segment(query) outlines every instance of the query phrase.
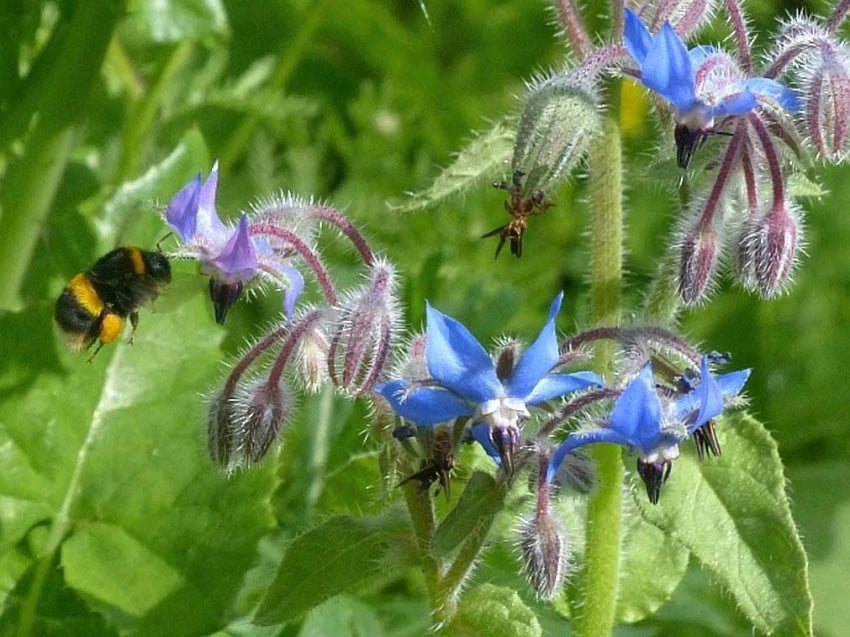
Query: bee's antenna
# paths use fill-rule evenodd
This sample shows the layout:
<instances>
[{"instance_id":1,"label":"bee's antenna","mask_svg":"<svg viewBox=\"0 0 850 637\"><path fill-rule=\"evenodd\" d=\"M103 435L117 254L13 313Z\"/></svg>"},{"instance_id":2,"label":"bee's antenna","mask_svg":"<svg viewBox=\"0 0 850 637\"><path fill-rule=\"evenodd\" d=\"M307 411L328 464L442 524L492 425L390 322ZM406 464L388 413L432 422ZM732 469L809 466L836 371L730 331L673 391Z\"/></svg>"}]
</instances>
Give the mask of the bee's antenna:
<instances>
[{"instance_id":1,"label":"bee's antenna","mask_svg":"<svg viewBox=\"0 0 850 637\"><path fill-rule=\"evenodd\" d=\"M173 235L173 232L169 232L159 240L156 244L156 248L159 253L163 252L161 245L162 243Z\"/></svg>"}]
</instances>

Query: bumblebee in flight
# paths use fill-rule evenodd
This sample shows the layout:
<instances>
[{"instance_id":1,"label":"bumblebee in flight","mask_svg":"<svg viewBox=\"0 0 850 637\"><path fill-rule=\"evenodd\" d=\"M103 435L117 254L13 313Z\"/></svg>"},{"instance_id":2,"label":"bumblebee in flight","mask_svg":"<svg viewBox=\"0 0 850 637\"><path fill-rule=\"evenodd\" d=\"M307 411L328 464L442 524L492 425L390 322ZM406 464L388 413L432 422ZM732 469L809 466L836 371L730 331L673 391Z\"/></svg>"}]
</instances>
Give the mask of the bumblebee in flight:
<instances>
[{"instance_id":1,"label":"bumblebee in flight","mask_svg":"<svg viewBox=\"0 0 850 637\"><path fill-rule=\"evenodd\" d=\"M123 331L125 318L129 317L133 329L129 342L132 343L139 320L138 308L145 302L156 298L161 288L171 281L170 263L162 253L143 250L137 247L125 246L111 251L99 259L85 272L77 275L69 282L56 302L54 317L57 324L67 337L71 348L76 351L89 348L99 339L99 345L89 359L90 362L103 346L118 339Z\"/></svg>"}]
</instances>

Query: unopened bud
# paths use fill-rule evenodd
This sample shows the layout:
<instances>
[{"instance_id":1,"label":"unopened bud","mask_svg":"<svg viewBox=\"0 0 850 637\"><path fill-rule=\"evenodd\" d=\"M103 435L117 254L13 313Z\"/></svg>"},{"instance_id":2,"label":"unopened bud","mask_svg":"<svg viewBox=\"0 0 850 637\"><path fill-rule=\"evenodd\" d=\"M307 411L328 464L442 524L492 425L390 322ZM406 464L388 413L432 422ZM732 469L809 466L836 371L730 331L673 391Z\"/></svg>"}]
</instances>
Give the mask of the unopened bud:
<instances>
[{"instance_id":1,"label":"unopened bud","mask_svg":"<svg viewBox=\"0 0 850 637\"><path fill-rule=\"evenodd\" d=\"M850 122L850 75L846 66L835 54L824 55L824 64L812 73L806 89L806 122L810 136L821 156L828 160L837 161L844 157Z\"/></svg>"},{"instance_id":2,"label":"unopened bud","mask_svg":"<svg viewBox=\"0 0 850 637\"><path fill-rule=\"evenodd\" d=\"M710 225L698 224L695 228L686 233L681 240L678 285L680 296L683 302L688 305L696 304L704 300L709 293L716 272L719 259L719 243L717 235Z\"/></svg>"},{"instance_id":3,"label":"unopened bud","mask_svg":"<svg viewBox=\"0 0 850 637\"><path fill-rule=\"evenodd\" d=\"M376 383L387 363L390 344L397 327L399 316L396 297L396 283L394 269L386 261L379 261L369 267L368 282L345 296L337 310L337 316L331 328L331 341L328 356L329 374L335 385L351 395L356 395L367 391Z\"/></svg>"},{"instance_id":4,"label":"unopened bud","mask_svg":"<svg viewBox=\"0 0 850 637\"><path fill-rule=\"evenodd\" d=\"M507 382L510 378L519 359L520 355L520 347L518 342L514 340L509 340L503 343L496 353L496 373L498 378L503 382Z\"/></svg>"},{"instance_id":5,"label":"unopened bud","mask_svg":"<svg viewBox=\"0 0 850 637\"><path fill-rule=\"evenodd\" d=\"M783 207L772 209L768 213L751 217L746 223L739 240L736 261L736 273L741 284L747 289L754 290L766 298L776 297L786 288L798 259L801 231L798 211L790 201L786 201Z\"/></svg>"},{"instance_id":6,"label":"unopened bud","mask_svg":"<svg viewBox=\"0 0 850 637\"><path fill-rule=\"evenodd\" d=\"M520 546L523 562L523 571L533 589L541 598L550 599L557 595L564 583L568 572L568 537L561 521L547 508L523 524L520 530Z\"/></svg>"},{"instance_id":7,"label":"unopened bud","mask_svg":"<svg viewBox=\"0 0 850 637\"><path fill-rule=\"evenodd\" d=\"M596 473L594 464L589 457L579 451L572 451L566 455L552 480L552 484L561 488L567 488L581 494L589 494L596 485Z\"/></svg>"},{"instance_id":8,"label":"unopened bud","mask_svg":"<svg viewBox=\"0 0 850 637\"><path fill-rule=\"evenodd\" d=\"M212 461L223 469L228 469L233 451L233 425L234 420L232 396L222 392L214 396L209 407L207 429L207 445L208 453Z\"/></svg>"},{"instance_id":9,"label":"unopened bud","mask_svg":"<svg viewBox=\"0 0 850 637\"><path fill-rule=\"evenodd\" d=\"M324 326L320 323L316 323L302 335L297 347L296 362L297 376L301 381L308 392L314 393L318 391L324 382L328 379L327 370L328 353L330 346L324 330Z\"/></svg>"}]
</instances>

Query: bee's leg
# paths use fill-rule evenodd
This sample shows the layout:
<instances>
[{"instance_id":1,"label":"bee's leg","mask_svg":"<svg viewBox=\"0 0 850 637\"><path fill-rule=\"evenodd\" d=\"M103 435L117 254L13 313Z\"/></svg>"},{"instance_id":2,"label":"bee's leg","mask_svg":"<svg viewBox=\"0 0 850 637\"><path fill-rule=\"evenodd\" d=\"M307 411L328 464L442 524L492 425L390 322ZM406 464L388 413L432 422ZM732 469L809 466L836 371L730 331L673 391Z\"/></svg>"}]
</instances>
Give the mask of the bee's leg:
<instances>
[{"instance_id":1,"label":"bee's leg","mask_svg":"<svg viewBox=\"0 0 850 637\"><path fill-rule=\"evenodd\" d=\"M96 355L97 355L104 345L103 341L99 341L97 347L87 361L90 365L92 363ZM92 343L88 346L90 347L94 342L93 340Z\"/></svg>"},{"instance_id":2,"label":"bee's leg","mask_svg":"<svg viewBox=\"0 0 850 637\"><path fill-rule=\"evenodd\" d=\"M129 316L131 324L131 334L128 342L131 346L134 342L134 338L138 326L139 320L139 314L137 310L133 310Z\"/></svg>"},{"instance_id":3,"label":"bee's leg","mask_svg":"<svg viewBox=\"0 0 850 637\"><path fill-rule=\"evenodd\" d=\"M92 323L87 330L85 334L84 339L86 349L91 348L98 339L103 325L104 319L107 313L105 308ZM92 362L90 358L88 362ZM98 353L96 349L95 354ZM95 357L93 353L92 358Z\"/></svg>"}]
</instances>

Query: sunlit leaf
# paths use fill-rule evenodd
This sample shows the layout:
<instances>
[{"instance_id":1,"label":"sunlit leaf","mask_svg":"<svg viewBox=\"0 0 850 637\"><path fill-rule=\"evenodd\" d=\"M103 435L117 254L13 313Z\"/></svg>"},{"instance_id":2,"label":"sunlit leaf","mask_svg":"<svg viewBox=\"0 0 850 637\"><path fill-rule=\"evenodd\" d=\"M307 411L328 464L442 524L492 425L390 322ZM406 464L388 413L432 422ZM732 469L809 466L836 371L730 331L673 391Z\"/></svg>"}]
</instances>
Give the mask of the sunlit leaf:
<instances>
[{"instance_id":1,"label":"sunlit leaf","mask_svg":"<svg viewBox=\"0 0 850 637\"><path fill-rule=\"evenodd\" d=\"M222 0L177 0L163 3L147 2L140 0L131 0L127 10L129 18L127 28L147 40L159 43L169 43L184 40L202 40L213 37L222 37L228 33L227 15Z\"/></svg>"},{"instance_id":2,"label":"sunlit leaf","mask_svg":"<svg viewBox=\"0 0 850 637\"><path fill-rule=\"evenodd\" d=\"M456 505L438 527L433 539L432 548L435 555L439 557L447 556L483 524L489 525L493 517L503 506L506 486L497 484L492 475L477 470L472 475Z\"/></svg>"},{"instance_id":3,"label":"sunlit leaf","mask_svg":"<svg viewBox=\"0 0 850 637\"><path fill-rule=\"evenodd\" d=\"M513 589L488 584L483 584L465 594L462 600L456 617L450 627L451 633L472 637L533 637L542 635L541 627L534 613Z\"/></svg>"},{"instance_id":4,"label":"sunlit leaf","mask_svg":"<svg viewBox=\"0 0 850 637\"><path fill-rule=\"evenodd\" d=\"M689 453L675 462L672 476L664 487L659 504L654 506L637 490L635 499L644 518L688 548L706 569L733 595L739 607L759 631L780 635L809 635L812 631L812 600L807 579L807 559L790 513L783 471L775 443L762 424L745 415L737 415L720 422L717 429L724 455L700 463Z\"/></svg>"},{"instance_id":5,"label":"sunlit leaf","mask_svg":"<svg viewBox=\"0 0 850 637\"><path fill-rule=\"evenodd\" d=\"M440 174L428 188L411 194L406 202L389 205L390 209L395 212L408 212L422 210L436 206L450 198L480 184L486 180L502 177L507 168L507 162L510 158L514 135L512 126L504 122L499 122L489 130L475 137Z\"/></svg>"}]
</instances>

